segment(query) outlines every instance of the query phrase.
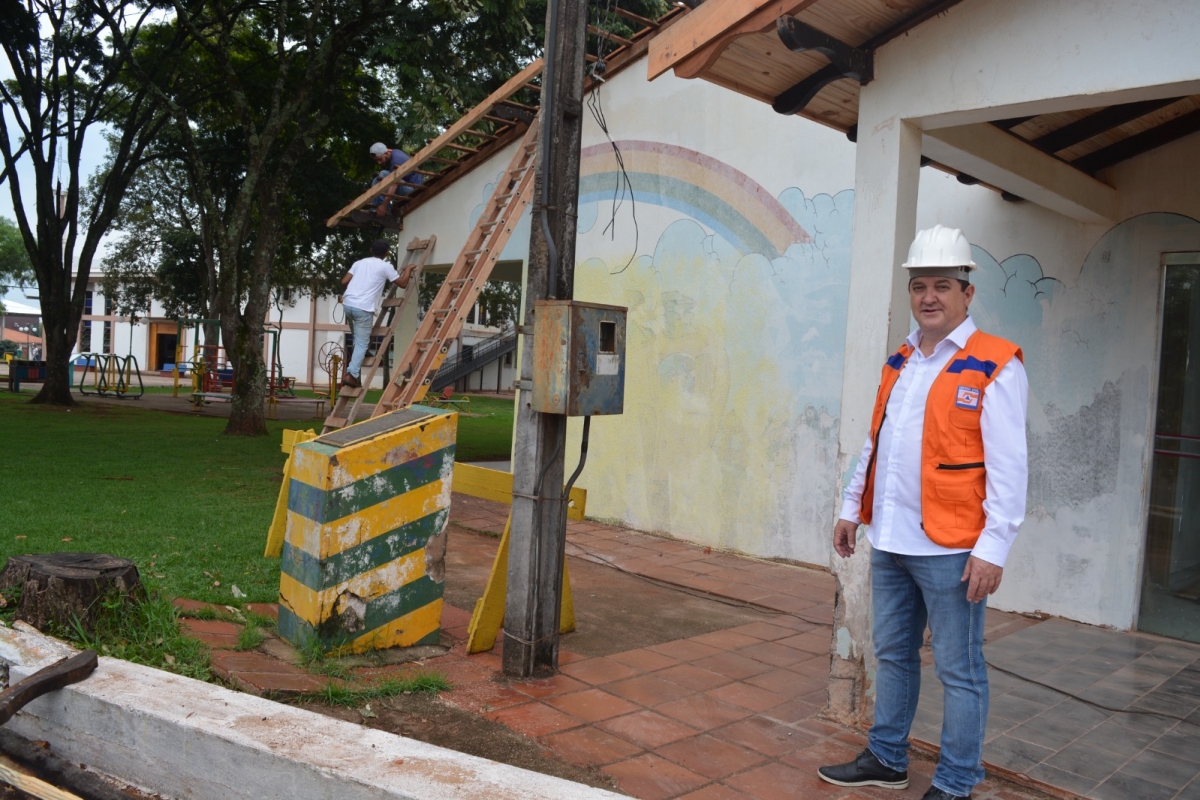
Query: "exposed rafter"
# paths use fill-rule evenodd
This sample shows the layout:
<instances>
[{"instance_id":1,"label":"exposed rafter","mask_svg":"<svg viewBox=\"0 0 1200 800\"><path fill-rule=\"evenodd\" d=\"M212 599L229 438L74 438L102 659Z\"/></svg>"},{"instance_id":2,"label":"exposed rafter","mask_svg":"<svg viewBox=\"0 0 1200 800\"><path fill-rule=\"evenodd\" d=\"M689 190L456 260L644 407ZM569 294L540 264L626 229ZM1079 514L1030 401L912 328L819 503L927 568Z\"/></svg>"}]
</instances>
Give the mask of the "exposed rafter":
<instances>
[{"instance_id":1,"label":"exposed rafter","mask_svg":"<svg viewBox=\"0 0 1200 800\"><path fill-rule=\"evenodd\" d=\"M1090 139L1100 134L1178 101L1181 97L1142 101L1108 107L1054 130L1031 141L1033 145L1046 152L1055 153Z\"/></svg>"},{"instance_id":2,"label":"exposed rafter","mask_svg":"<svg viewBox=\"0 0 1200 800\"><path fill-rule=\"evenodd\" d=\"M1091 174L1196 132L1200 131L1200 110L1196 110L1124 139L1074 160L1071 165L1084 172Z\"/></svg>"}]
</instances>

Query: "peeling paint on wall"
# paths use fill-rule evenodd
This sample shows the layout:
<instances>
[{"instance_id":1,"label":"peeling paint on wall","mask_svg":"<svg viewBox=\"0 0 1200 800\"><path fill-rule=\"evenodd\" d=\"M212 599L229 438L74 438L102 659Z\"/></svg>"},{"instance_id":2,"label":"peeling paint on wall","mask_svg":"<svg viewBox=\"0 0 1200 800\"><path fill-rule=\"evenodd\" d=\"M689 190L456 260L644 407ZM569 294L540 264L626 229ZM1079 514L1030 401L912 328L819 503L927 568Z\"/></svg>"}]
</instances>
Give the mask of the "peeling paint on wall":
<instances>
[{"instance_id":1,"label":"peeling paint on wall","mask_svg":"<svg viewBox=\"0 0 1200 800\"><path fill-rule=\"evenodd\" d=\"M1029 434L1029 506L1049 510L1066 505L1079 505L1095 498L1115 493L1121 444L1120 421L1122 391L1116 383L1106 381L1093 402L1065 416L1051 401L1043 409L1048 430Z\"/></svg>"}]
</instances>

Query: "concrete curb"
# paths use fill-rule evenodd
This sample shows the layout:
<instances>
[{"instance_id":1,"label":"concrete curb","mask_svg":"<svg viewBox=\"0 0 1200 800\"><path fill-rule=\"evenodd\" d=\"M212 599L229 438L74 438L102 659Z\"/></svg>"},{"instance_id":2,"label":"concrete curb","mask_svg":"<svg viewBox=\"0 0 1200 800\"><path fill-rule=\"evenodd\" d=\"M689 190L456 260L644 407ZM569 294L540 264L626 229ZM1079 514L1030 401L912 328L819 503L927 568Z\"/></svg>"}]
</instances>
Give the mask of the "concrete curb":
<instances>
[{"instance_id":1,"label":"concrete curb","mask_svg":"<svg viewBox=\"0 0 1200 800\"><path fill-rule=\"evenodd\" d=\"M53 753L166 797L194 800L283 800L453 800L486 797L496 800L616 800L620 795L393 735L125 661L102 657L95 673L86 680L32 702L7 725L28 739L49 741ZM12 629L0 627L0 661L8 662L13 683L70 652L63 644L19 623Z\"/></svg>"}]
</instances>

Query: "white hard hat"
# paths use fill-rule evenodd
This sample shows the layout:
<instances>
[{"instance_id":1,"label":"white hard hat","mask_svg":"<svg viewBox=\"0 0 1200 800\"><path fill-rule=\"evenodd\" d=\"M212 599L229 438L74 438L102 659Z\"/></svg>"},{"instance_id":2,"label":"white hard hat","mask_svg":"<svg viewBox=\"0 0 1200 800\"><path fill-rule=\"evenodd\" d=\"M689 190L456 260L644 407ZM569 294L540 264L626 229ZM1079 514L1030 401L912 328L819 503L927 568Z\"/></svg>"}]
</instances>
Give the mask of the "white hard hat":
<instances>
[{"instance_id":1,"label":"white hard hat","mask_svg":"<svg viewBox=\"0 0 1200 800\"><path fill-rule=\"evenodd\" d=\"M926 276L941 275L966 278L966 274L978 267L972 259L971 245L960 229L948 228L938 224L933 227L919 231L911 244L907 260L902 267L910 270L910 275L914 277L919 275Z\"/></svg>"},{"instance_id":2,"label":"white hard hat","mask_svg":"<svg viewBox=\"0 0 1200 800\"><path fill-rule=\"evenodd\" d=\"M378 142L370 146L370 154L377 157L385 154L388 149L386 145L380 142Z\"/></svg>"}]
</instances>

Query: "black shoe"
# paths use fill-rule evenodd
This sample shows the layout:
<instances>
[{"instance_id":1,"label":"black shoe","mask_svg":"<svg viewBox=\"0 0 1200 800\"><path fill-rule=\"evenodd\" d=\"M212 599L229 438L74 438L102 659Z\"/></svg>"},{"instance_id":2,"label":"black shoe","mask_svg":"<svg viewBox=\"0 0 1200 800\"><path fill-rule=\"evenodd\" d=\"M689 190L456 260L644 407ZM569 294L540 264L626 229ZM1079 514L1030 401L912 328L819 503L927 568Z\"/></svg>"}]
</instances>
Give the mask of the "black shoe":
<instances>
[{"instance_id":1,"label":"black shoe","mask_svg":"<svg viewBox=\"0 0 1200 800\"><path fill-rule=\"evenodd\" d=\"M929 790L923 795L922 800L970 800L970 795L964 796L952 795L932 785Z\"/></svg>"},{"instance_id":2,"label":"black shoe","mask_svg":"<svg viewBox=\"0 0 1200 800\"><path fill-rule=\"evenodd\" d=\"M908 776L906 771L895 771L884 766L869 749L865 749L854 761L839 765L819 767L818 771L820 778L831 784L850 787L867 786L877 786L894 789L904 789L908 787Z\"/></svg>"}]
</instances>

